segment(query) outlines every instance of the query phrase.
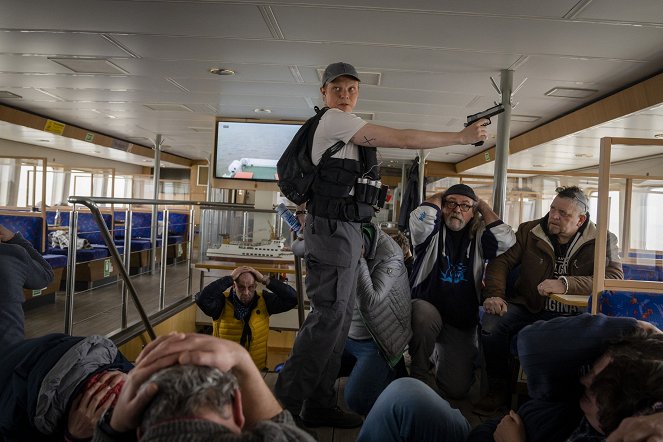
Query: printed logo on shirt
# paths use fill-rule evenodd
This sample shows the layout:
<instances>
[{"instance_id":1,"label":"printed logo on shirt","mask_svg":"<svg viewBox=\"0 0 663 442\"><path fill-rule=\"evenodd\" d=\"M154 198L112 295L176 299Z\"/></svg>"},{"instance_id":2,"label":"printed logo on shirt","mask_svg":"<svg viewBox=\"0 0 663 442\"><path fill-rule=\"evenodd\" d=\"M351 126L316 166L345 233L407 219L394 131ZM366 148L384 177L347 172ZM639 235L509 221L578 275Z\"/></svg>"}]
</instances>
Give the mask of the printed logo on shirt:
<instances>
[{"instance_id":1,"label":"printed logo on shirt","mask_svg":"<svg viewBox=\"0 0 663 442\"><path fill-rule=\"evenodd\" d=\"M580 313L579 307L567 305L559 302L550 298L547 298L545 306L545 310L557 313L564 316L569 315L576 315Z\"/></svg>"},{"instance_id":2,"label":"printed logo on shirt","mask_svg":"<svg viewBox=\"0 0 663 442\"><path fill-rule=\"evenodd\" d=\"M447 262L446 270L440 271L440 279L445 282L451 283L455 283L454 284L466 281L465 274L467 270L467 266L463 263L459 263L456 265L451 264L449 261L449 257L444 256Z\"/></svg>"}]
</instances>

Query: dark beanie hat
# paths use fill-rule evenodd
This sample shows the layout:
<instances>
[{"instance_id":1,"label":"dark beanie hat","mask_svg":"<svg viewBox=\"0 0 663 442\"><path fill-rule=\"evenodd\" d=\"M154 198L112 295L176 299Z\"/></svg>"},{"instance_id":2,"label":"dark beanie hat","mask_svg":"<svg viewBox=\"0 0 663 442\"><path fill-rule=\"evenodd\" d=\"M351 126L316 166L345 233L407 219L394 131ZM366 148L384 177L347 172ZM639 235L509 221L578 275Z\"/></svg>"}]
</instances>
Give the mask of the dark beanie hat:
<instances>
[{"instance_id":1,"label":"dark beanie hat","mask_svg":"<svg viewBox=\"0 0 663 442\"><path fill-rule=\"evenodd\" d=\"M472 188L464 184L455 184L447 189L443 194L442 199L443 199L450 195L459 195L466 196L474 200L474 201L478 201L478 198Z\"/></svg>"}]
</instances>

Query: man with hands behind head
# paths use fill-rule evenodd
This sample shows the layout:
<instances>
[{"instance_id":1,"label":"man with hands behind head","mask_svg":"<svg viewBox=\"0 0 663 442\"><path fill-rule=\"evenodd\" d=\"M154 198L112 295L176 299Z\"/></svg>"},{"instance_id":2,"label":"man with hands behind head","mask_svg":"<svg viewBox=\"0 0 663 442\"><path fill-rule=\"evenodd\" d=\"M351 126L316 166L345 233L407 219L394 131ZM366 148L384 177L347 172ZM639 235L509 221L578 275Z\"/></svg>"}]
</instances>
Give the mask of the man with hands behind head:
<instances>
[{"instance_id":1,"label":"man with hands behind head","mask_svg":"<svg viewBox=\"0 0 663 442\"><path fill-rule=\"evenodd\" d=\"M296 291L292 287L277 279L262 275L258 270L248 266L240 266L233 270L232 275L225 276L211 283L196 295L196 303L205 314L213 318L213 336L228 339L239 343L248 350L256 365L260 369L266 368L267 356L267 342L269 327L269 316L290 310L297 305ZM267 288L259 295L256 290L258 281Z\"/></svg>"},{"instance_id":2,"label":"man with hands behind head","mask_svg":"<svg viewBox=\"0 0 663 442\"><path fill-rule=\"evenodd\" d=\"M478 366L478 333L481 280L485 261L503 253L515 243L515 235L510 226L502 222L485 201L478 198L473 189L463 184L452 185L446 192L432 195L410 214L410 229L415 258L410 282L412 287L412 320L413 336L410 342L411 374L437 390L437 382L446 398L462 398L468 395L472 386L479 387L479 383L474 381ZM431 376L429 372L430 361L434 348L437 348L436 377Z\"/></svg>"},{"instance_id":3,"label":"man with hands behind head","mask_svg":"<svg viewBox=\"0 0 663 442\"><path fill-rule=\"evenodd\" d=\"M312 437L295 425L292 416L282 408L269 389L247 351L237 343L207 335L172 333L148 344L138 357L135 368L129 375L115 407L103 416L95 432L93 441L136 441L137 431L141 441L147 442L168 441L313 441ZM204 384L205 394L200 394L201 388L194 381L183 387L160 382L159 375L178 366L189 369L193 366L205 366L201 373L207 373L198 384ZM172 407L167 415L149 417L151 408L162 405L164 398L184 404L182 408ZM229 394L216 401L209 399L216 394L215 390L230 390Z\"/></svg>"}]
</instances>

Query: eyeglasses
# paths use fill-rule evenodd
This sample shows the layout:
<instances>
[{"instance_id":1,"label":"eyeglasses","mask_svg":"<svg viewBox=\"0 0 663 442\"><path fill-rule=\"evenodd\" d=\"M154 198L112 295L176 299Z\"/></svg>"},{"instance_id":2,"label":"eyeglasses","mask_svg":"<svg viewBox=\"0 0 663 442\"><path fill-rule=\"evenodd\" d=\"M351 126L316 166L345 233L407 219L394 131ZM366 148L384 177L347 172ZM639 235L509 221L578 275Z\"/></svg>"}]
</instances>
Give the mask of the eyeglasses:
<instances>
[{"instance_id":1,"label":"eyeglasses","mask_svg":"<svg viewBox=\"0 0 663 442\"><path fill-rule=\"evenodd\" d=\"M574 199L583 205L585 214L588 210L588 206L587 202L582 199L578 195L576 191L570 187L560 186L555 189L555 192L560 196L568 198Z\"/></svg>"},{"instance_id":2,"label":"eyeglasses","mask_svg":"<svg viewBox=\"0 0 663 442\"><path fill-rule=\"evenodd\" d=\"M471 209L475 207L472 205L464 203L460 203L460 204L453 201L444 201L444 207L452 211L459 207L461 212L467 212Z\"/></svg>"},{"instance_id":3,"label":"eyeglasses","mask_svg":"<svg viewBox=\"0 0 663 442\"><path fill-rule=\"evenodd\" d=\"M247 286L236 283L237 290L242 290L255 291L257 287L256 284L252 284Z\"/></svg>"}]
</instances>

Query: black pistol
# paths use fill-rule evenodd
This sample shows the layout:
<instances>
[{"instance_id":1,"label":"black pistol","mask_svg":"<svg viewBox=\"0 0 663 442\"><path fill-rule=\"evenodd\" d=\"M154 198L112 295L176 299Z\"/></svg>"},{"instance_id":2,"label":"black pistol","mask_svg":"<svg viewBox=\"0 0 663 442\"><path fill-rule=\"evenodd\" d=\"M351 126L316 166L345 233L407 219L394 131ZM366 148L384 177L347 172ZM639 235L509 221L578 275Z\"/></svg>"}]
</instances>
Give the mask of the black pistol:
<instances>
[{"instance_id":1,"label":"black pistol","mask_svg":"<svg viewBox=\"0 0 663 442\"><path fill-rule=\"evenodd\" d=\"M501 103L484 111L474 114L467 116L467 121L464 127L466 127L481 119L486 118L490 121L485 125L491 124L490 118L496 115L503 113L505 110L504 106ZM474 144L474 146L479 146L483 145L484 141L480 141Z\"/></svg>"}]
</instances>

